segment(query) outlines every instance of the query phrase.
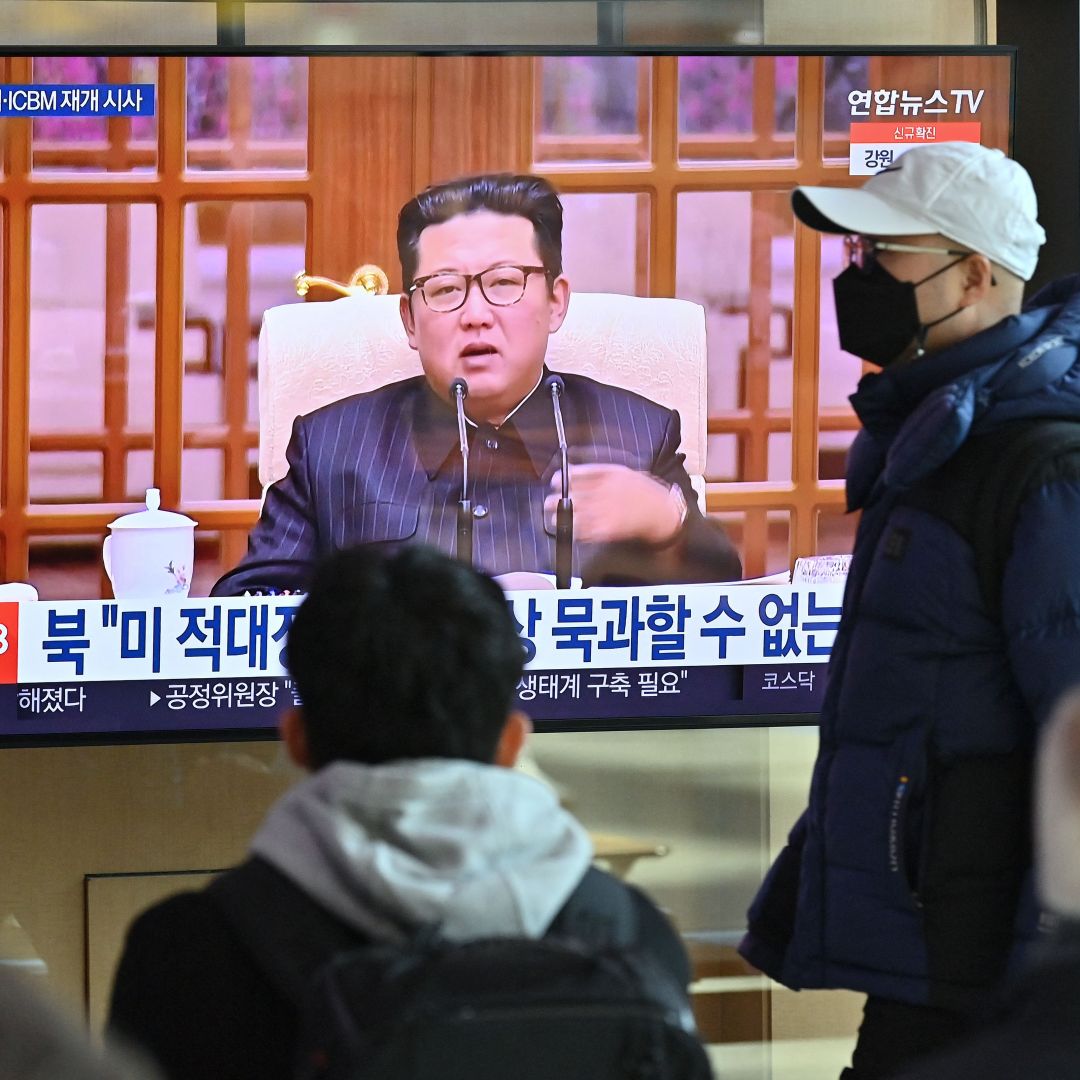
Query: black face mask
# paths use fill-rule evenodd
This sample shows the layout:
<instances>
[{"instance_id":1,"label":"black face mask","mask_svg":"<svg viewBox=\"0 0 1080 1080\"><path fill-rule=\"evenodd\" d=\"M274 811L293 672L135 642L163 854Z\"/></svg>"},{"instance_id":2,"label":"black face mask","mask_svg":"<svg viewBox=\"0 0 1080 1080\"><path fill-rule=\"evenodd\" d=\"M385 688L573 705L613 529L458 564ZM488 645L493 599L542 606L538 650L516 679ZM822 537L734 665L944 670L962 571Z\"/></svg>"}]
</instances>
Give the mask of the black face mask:
<instances>
[{"instance_id":1,"label":"black face mask","mask_svg":"<svg viewBox=\"0 0 1080 1080\"><path fill-rule=\"evenodd\" d=\"M845 351L883 368L897 360L914 341L916 345L914 357L922 356L928 330L958 313L960 308L928 324L920 323L915 288L963 260L957 259L917 282L900 281L875 261L868 271L851 265L834 279L833 285L840 344Z\"/></svg>"}]
</instances>

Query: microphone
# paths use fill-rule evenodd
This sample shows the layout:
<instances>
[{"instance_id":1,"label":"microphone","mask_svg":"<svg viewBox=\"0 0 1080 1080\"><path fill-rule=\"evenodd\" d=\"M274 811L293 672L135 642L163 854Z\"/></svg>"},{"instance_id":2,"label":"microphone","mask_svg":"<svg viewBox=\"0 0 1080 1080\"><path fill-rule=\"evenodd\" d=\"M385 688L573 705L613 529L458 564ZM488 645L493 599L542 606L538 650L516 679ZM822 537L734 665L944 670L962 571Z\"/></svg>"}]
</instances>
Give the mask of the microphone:
<instances>
[{"instance_id":1,"label":"microphone","mask_svg":"<svg viewBox=\"0 0 1080 1080\"><path fill-rule=\"evenodd\" d=\"M551 374L544 382L551 396L560 455L561 494L556 513L556 562L555 566L556 588L565 589L570 587L572 572L573 546L573 505L569 492L569 469L567 443L561 408L561 397L565 390L564 380L559 375Z\"/></svg>"},{"instance_id":2,"label":"microphone","mask_svg":"<svg viewBox=\"0 0 1080 1080\"><path fill-rule=\"evenodd\" d=\"M473 565L473 518L471 504L468 498L468 465L469 451L464 410L464 401L468 393L467 381L459 376L450 382L449 389L455 403L459 441L459 447L462 460L463 472L461 498L458 504L456 538L456 555L459 560L471 566Z\"/></svg>"}]
</instances>

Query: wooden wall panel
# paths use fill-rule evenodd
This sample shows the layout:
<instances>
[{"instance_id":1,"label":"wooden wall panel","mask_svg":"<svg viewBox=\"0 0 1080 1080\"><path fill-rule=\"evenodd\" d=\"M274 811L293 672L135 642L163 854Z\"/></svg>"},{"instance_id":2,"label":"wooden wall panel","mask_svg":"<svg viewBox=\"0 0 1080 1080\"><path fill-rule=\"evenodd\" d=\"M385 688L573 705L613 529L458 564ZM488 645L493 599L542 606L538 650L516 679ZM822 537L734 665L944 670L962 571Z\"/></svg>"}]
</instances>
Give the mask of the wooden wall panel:
<instances>
[{"instance_id":1,"label":"wooden wall panel","mask_svg":"<svg viewBox=\"0 0 1080 1080\"><path fill-rule=\"evenodd\" d=\"M361 262L375 262L389 273L392 291L399 288L395 233L400 205L427 184L474 172L528 169L531 132L529 124L530 62L527 58L402 57L354 58L314 58L311 62L311 98L317 102L336 101L337 108L314 108L311 121L312 221L310 272L344 281Z\"/></svg>"},{"instance_id":2,"label":"wooden wall panel","mask_svg":"<svg viewBox=\"0 0 1080 1080\"><path fill-rule=\"evenodd\" d=\"M399 287L395 238L397 211L414 192L416 172L413 156L417 59L405 57L345 57L311 59L310 99L320 106L312 109L309 138L312 181L310 264L307 271L343 281L362 262L375 262L390 274L392 291Z\"/></svg>"},{"instance_id":3,"label":"wooden wall panel","mask_svg":"<svg viewBox=\"0 0 1080 1080\"><path fill-rule=\"evenodd\" d=\"M440 57L431 59L430 96L431 133L430 180L436 182L471 173L493 171L527 171L531 154L530 98L532 61L525 57Z\"/></svg>"}]
</instances>

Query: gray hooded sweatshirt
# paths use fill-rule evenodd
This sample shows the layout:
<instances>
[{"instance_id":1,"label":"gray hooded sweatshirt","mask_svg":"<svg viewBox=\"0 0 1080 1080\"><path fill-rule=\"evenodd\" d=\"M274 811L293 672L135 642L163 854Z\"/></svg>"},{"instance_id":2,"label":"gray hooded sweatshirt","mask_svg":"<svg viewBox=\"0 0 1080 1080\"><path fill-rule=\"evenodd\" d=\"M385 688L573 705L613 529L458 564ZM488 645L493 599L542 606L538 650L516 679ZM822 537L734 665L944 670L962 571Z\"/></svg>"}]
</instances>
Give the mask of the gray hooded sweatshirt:
<instances>
[{"instance_id":1,"label":"gray hooded sweatshirt","mask_svg":"<svg viewBox=\"0 0 1080 1080\"><path fill-rule=\"evenodd\" d=\"M422 925L437 924L445 938L461 940L490 935L542 936L587 871L593 854L586 831L559 805L554 793L545 784L514 770L456 759L419 759L372 766L342 761L325 766L289 791L275 804L251 843L252 853L266 860L342 921L378 941L401 942Z\"/></svg>"}]
</instances>

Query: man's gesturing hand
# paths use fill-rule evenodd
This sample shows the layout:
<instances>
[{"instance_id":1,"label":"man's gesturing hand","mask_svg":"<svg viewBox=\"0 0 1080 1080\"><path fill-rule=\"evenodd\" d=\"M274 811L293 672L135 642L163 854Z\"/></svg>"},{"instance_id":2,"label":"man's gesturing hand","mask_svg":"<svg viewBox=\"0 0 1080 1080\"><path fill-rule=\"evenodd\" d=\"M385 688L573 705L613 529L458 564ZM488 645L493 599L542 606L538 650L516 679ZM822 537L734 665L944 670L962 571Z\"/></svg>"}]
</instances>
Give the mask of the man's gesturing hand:
<instances>
[{"instance_id":1,"label":"man's gesturing hand","mask_svg":"<svg viewBox=\"0 0 1080 1080\"><path fill-rule=\"evenodd\" d=\"M586 464L570 466L570 493L574 507L574 540L582 542L602 542L637 539L656 544L667 543L674 538L685 518L685 501L671 491L670 486L648 474L615 464ZM561 489L561 476L556 471L551 484L552 493L545 500L545 514L549 527L553 527Z\"/></svg>"}]
</instances>

